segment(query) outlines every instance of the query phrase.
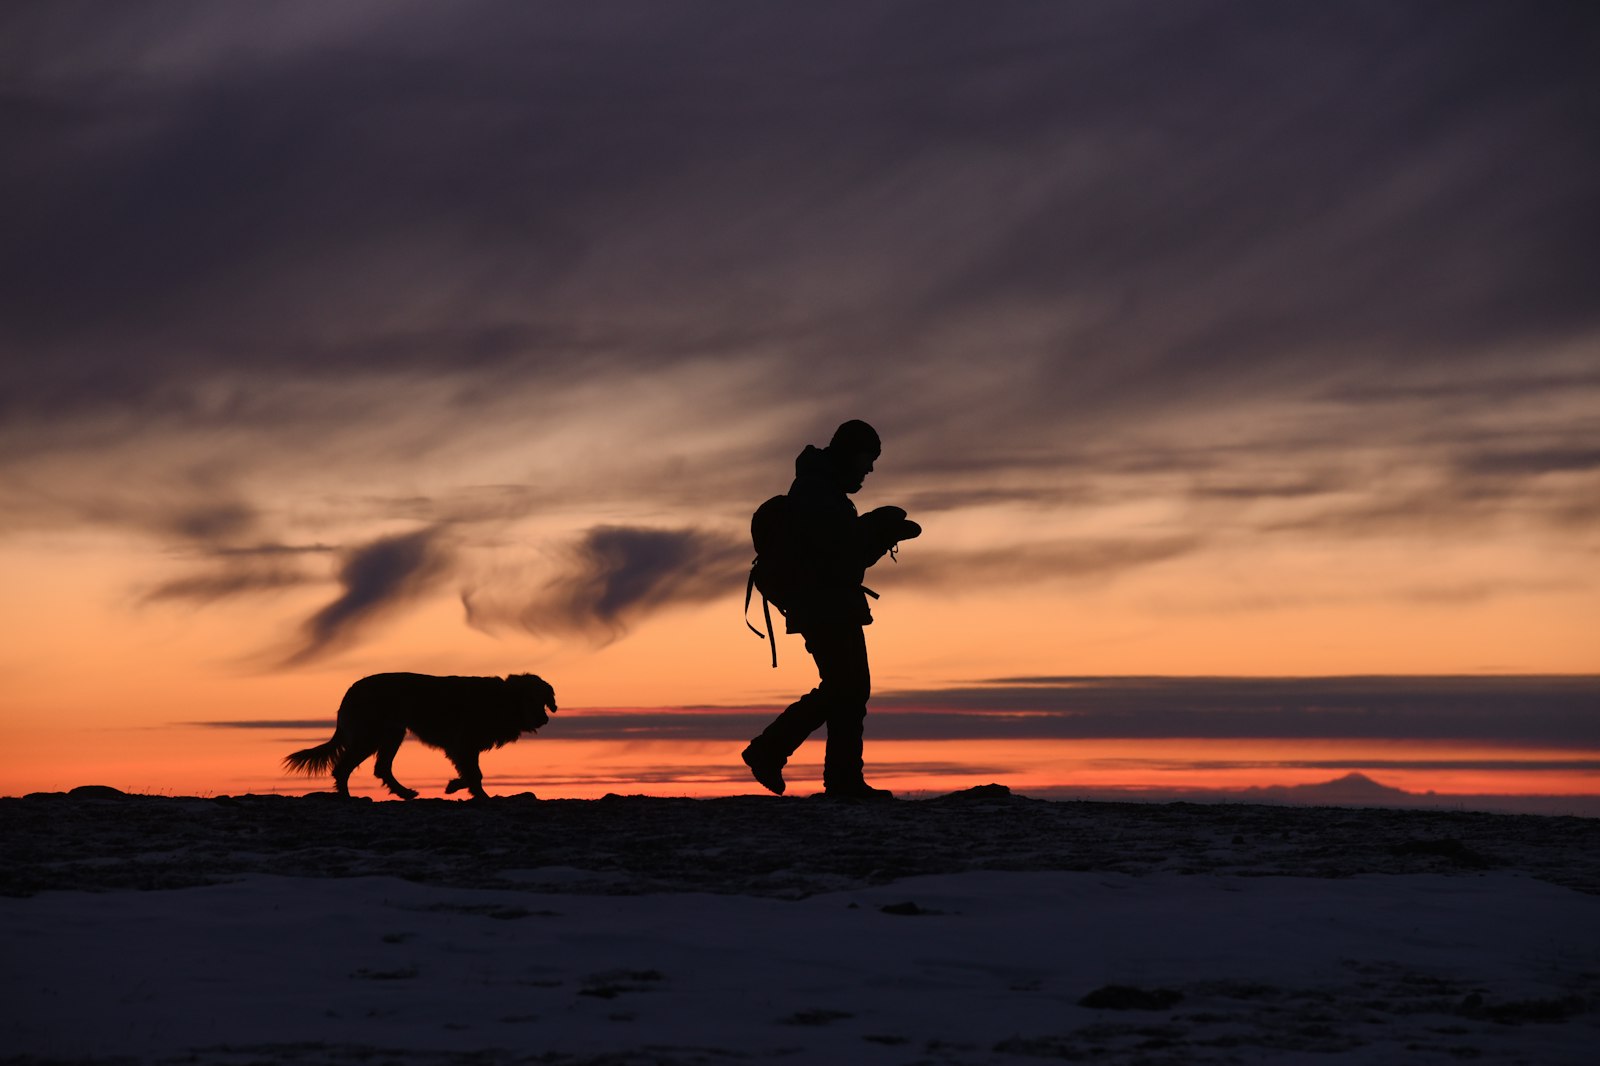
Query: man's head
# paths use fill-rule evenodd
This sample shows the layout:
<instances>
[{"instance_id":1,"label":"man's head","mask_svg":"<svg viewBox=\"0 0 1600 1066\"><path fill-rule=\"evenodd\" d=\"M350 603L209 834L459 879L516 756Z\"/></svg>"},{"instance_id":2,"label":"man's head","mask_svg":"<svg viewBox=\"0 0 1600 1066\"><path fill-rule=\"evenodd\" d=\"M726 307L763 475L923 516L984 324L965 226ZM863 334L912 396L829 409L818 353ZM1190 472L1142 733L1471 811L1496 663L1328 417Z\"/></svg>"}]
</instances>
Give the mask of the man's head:
<instances>
[{"instance_id":1,"label":"man's head","mask_svg":"<svg viewBox=\"0 0 1600 1066\"><path fill-rule=\"evenodd\" d=\"M881 440L872 426L862 420L851 420L843 423L836 429L826 449L832 458L847 493L854 493L862 487L866 475L872 471L875 461L881 453Z\"/></svg>"}]
</instances>

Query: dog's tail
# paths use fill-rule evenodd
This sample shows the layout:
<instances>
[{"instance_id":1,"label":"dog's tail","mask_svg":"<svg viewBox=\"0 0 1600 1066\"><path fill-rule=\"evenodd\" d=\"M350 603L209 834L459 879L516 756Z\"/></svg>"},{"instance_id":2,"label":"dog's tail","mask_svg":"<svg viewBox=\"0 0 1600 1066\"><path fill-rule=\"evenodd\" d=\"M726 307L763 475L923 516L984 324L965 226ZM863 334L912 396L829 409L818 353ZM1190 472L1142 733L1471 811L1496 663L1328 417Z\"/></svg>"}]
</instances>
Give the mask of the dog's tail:
<instances>
[{"instance_id":1,"label":"dog's tail","mask_svg":"<svg viewBox=\"0 0 1600 1066\"><path fill-rule=\"evenodd\" d=\"M330 771L346 750L346 743L337 730L332 738L322 744L292 753L283 760L286 770L311 776L321 775Z\"/></svg>"}]
</instances>

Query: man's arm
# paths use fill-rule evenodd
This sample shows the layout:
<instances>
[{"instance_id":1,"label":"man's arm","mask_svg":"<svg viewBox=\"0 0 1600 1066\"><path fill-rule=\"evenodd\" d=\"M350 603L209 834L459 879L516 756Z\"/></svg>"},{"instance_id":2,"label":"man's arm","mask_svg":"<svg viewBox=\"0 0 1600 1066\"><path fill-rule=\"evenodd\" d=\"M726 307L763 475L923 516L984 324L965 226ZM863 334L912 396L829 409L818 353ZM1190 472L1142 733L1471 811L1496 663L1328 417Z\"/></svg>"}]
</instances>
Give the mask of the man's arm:
<instances>
[{"instance_id":1,"label":"man's arm","mask_svg":"<svg viewBox=\"0 0 1600 1066\"><path fill-rule=\"evenodd\" d=\"M908 519L903 508L885 505L859 517L855 523L858 557L863 568L872 566L901 541L916 538L922 531L920 525Z\"/></svg>"}]
</instances>

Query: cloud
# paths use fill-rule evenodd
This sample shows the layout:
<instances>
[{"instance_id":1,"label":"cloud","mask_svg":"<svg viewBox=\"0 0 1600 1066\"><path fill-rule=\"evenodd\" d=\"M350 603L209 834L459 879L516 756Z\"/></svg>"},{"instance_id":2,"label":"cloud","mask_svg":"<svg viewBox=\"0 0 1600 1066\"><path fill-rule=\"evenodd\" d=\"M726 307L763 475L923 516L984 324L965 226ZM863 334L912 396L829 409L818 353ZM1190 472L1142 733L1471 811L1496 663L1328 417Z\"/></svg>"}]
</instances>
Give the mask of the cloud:
<instances>
[{"instance_id":1,"label":"cloud","mask_svg":"<svg viewBox=\"0 0 1600 1066\"><path fill-rule=\"evenodd\" d=\"M283 660L286 667L299 666L323 656L349 643L361 628L431 588L447 575L449 554L440 530L435 527L383 538L346 553L338 574L342 594L303 623L301 645Z\"/></svg>"},{"instance_id":2,"label":"cloud","mask_svg":"<svg viewBox=\"0 0 1600 1066\"><path fill-rule=\"evenodd\" d=\"M169 579L153 586L140 596L141 602L149 604L171 601L205 603L241 596L275 592L311 584L321 580L321 576L308 571L300 564L305 558L329 555L334 549L324 545L289 545L269 543L239 546L213 545L199 550L205 565L204 571ZM192 534L202 540L233 532L236 526L228 524L220 528L207 527Z\"/></svg>"},{"instance_id":3,"label":"cloud","mask_svg":"<svg viewBox=\"0 0 1600 1066\"><path fill-rule=\"evenodd\" d=\"M529 600L516 604L497 591L471 587L462 593L470 624L486 627L511 623L537 634L582 632L612 641L643 616L678 605L701 603L731 595L752 553L743 541L726 534L694 529L662 529L605 525L593 527L562 551L565 569Z\"/></svg>"},{"instance_id":4,"label":"cloud","mask_svg":"<svg viewBox=\"0 0 1600 1066\"><path fill-rule=\"evenodd\" d=\"M337 722L335 718L323 719L270 719L198 721L178 723L187 726L222 729L314 731L330 731L335 728Z\"/></svg>"},{"instance_id":5,"label":"cloud","mask_svg":"<svg viewBox=\"0 0 1600 1066\"><path fill-rule=\"evenodd\" d=\"M209 573L176 578L157 585L144 594L142 602L155 603L175 601L205 603L246 595L275 592L307 585L317 580L314 576L297 569L275 565L246 564L226 567Z\"/></svg>"},{"instance_id":6,"label":"cloud","mask_svg":"<svg viewBox=\"0 0 1600 1066\"><path fill-rule=\"evenodd\" d=\"M1524 760L1509 754L1466 756L1456 751L1359 759L1129 760L1143 766L1250 769L1600 770L1600 735L1593 716L1600 689L1598 677L1483 676L1479 677L1378 676L1342 678L1151 677L1147 678L1020 678L977 685L879 692L873 696L870 731L874 739L918 741L1128 739L1331 739L1489 744L1501 749L1544 749ZM562 718L561 740L737 741L759 733L779 707L669 708L624 711L574 708ZM325 721L254 721L201 723L229 728L319 727Z\"/></svg>"},{"instance_id":7,"label":"cloud","mask_svg":"<svg viewBox=\"0 0 1600 1066\"><path fill-rule=\"evenodd\" d=\"M1592 473L1600 470L1600 448L1572 446L1510 451L1486 451L1465 458L1462 464L1466 471L1473 474L1516 478L1546 474L1575 473Z\"/></svg>"},{"instance_id":8,"label":"cloud","mask_svg":"<svg viewBox=\"0 0 1600 1066\"><path fill-rule=\"evenodd\" d=\"M979 685L887 692L873 696L882 735L951 738L987 736L1015 738L1376 738L1400 740L1475 740L1510 746L1554 746L1600 750L1600 733L1593 714L1600 691L1600 679L1592 677L1473 676L1463 677L1235 678L1012 678Z\"/></svg>"},{"instance_id":9,"label":"cloud","mask_svg":"<svg viewBox=\"0 0 1600 1066\"><path fill-rule=\"evenodd\" d=\"M976 15L869 3L845 9L766 8L731 18L721 4L629 5L576 13L488 3L316 15L307 4L274 5L275 14L134 13L92 28L38 11L8 19L13 38L53 43L13 54L14 151L0 178L7 201L30 203L0 255L8 327L37 410L176 403L189 382L220 376L333 378L375 372L499 374L521 385L783 348L801 358L780 364L776 390L862 389L872 401L894 395L897 381L862 361L952 367L980 337L999 368L1008 410L1037 425L1042 400L1084 416L1299 380L1349 380L1352 370L1400 367L1420 348L1472 359L1512 342L1592 330L1597 317L1580 279L1594 262L1596 214L1584 180L1600 154L1573 104L1588 82L1580 14L1568 9L1533 20L1492 4L1471 5L1443 27L1422 12L1321 11L1267 18L1251 3L1168 4L1158 19L1139 9L1008 5Z\"/></svg>"},{"instance_id":10,"label":"cloud","mask_svg":"<svg viewBox=\"0 0 1600 1066\"><path fill-rule=\"evenodd\" d=\"M897 585L979 588L989 586L1035 585L1041 582L1102 580L1136 569L1189 555L1200 549L1204 542L1198 537L1174 536L1143 539L1078 538L1054 543L1021 543L974 551L918 551L918 541L907 542L900 547L916 553L916 566L908 566L903 574L894 574Z\"/></svg>"},{"instance_id":11,"label":"cloud","mask_svg":"<svg viewBox=\"0 0 1600 1066\"><path fill-rule=\"evenodd\" d=\"M1387 770L1477 771L1482 772L1517 771L1555 771L1600 772L1600 758L1490 758L1468 759L1447 757L1398 759L1379 757L1375 758L1248 760L1204 759L1198 760L1154 759L1097 759L1097 765L1125 765L1151 769L1220 770L1260 769Z\"/></svg>"},{"instance_id":12,"label":"cloud","mask_svg":"<svg viewBox=\"0 0 1600 1066\"><path fill-rule=\"evenodd\" d=\"M235 537L248 532L254 527L257 517L253 509L237 501L206 504L187 508L173 515L171 521L174 532L189 539L200 541L215 541Z\"/></svg>"},{"instance_id":13,"label":"cloud","mask_svg":"<svg viewBox=\"0 0 1600 1066\"><path fill-rule=\"evenodd\" d=\"M1421 8L1182 0L1160 5L760 5L621 3L572 8L483 0L448 5L287 2L263 6L127 5L91 24L51 4L0 11L8 150L0 160L0 202L16 205L0 248L0 507L4 533L107 525L206 561L149 594L182 601L273 592L299 580L294 561L214 557L207 551L266 542L367 543L378 521L448 527L473 624L612 637L659 608L708 598L744 568L734 534L647 532L650 524L732 529L783 482L793 453L844 417L868 417L887 441L880 477L915 514L1033 511L1052 525L979 553L940 551L933 527L906 582L1085 580L1264 537L1309 544L1336 537L1552 539L1552 560L1592 552L1599 484L1592 442L1600 313L1587 280L1600 272L1599 143L1589 130L1592 14L1568 4L1531 18L1511 5L1469 1L1443 21ZM388 557L378 578L347 572L345 592L306 626L303 654L344 640L451 567ZM601 515L616 529L575 546L554 586L529 564L507 588L483 582L473 545L506 532L544 546ZM1173 517L1157 536L1119 541L1076 515L1124 517L1131 502Z\"/></svg>"}]
</instances>

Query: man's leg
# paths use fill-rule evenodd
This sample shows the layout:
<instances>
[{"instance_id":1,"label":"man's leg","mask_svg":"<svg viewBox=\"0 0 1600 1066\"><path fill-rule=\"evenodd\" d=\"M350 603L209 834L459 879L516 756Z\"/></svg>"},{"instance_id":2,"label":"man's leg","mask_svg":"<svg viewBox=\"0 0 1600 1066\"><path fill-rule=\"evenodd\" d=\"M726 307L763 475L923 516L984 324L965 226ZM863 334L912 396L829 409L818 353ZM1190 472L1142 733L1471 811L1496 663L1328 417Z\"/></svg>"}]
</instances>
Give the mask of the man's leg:
<instances>
[{"instance_id":1,"label":"man's leg","mask_svg":"<svg viewBox=\"0 0 1600 1066\"><path fill-rule=\"evenodd\" d=\"M819 685L785 709L765 730L751 741L741 755L758 783L780 796L787 788L781 773L788 759L813 732L828 720L829 709L827 696Z\"/></svg>"},{"instance_id":2,"label":"man's leg","mask_svg":"<svg viewBox=\"0 0 1600 1066\"><path fill-rule=\"evenodd\" d=\"M783 711L744 751L743 758L760 784L778 794L785 790L780 771L788 759L815 730L826 723L829 727L827 765L852 763L855 778L861 775L861 724L870 687L862 626L851 624L813 627L805 636L806 647L817 665L820 684Z\"/></svg>"},{"instance_id":3,"label":"man's leg","mask_svg":"<svg viewBox=\"0 0 1600 1066\"><path fill-rule=\"evenodd\" d=\"M814 644L807 643L817 660L824 682L820 687L828 694L828 738L824 769L825 793L830 798L859 801L886 800L894 798L889 791L872 787L865 782L863 771L863 727L871 692L870 671L863 628L859 624L827 630Z\"/></svg>"},{"instance_id":4,"label":"man's leg","mask_svg":"<svg viewBox=\"0 0 1600 1066\"><path fill-rule=\"evenodd\" d=\"M827 710L827 738L824 765L824 785L829 794L863 789L863 732L868 700L871 694L870 672L863 627L855 623L820 630L807 644L817 663L822 682L818 687L825 695Z\"/></svg>"}]
</instances>

